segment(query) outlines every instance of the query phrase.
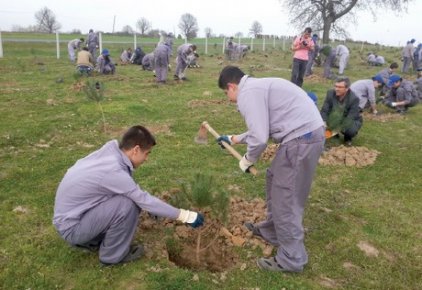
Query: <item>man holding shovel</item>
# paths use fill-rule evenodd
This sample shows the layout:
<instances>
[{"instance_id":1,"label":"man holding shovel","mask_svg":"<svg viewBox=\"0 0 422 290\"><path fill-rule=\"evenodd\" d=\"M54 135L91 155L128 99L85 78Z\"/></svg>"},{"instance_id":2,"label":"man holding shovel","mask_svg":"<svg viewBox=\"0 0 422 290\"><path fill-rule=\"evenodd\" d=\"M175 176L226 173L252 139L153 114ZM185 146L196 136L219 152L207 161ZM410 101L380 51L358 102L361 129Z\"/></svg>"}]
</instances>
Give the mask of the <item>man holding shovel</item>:
<instances>
[{"instance_id":1,"label":"man holding shovel","mask_svg":"<svg viewBox=\"0 0 422 290\"><path fill-rule=\"evenodd\" d=\"M230 144L247 143L247 152L239 162L240 169L245 172L258 160L261 154L265 150L269 138L280 144L279 148L266 176L267 214L267 219L261 223L255 224L248 223L244 225L257 236L261 237L278 248L276 257L260 258L256 261L260 269L283 272L301 272L308 261L308 257L304 244L304 233L302 224L304 209L309 194L314 172L323 149L325 140L324 131L324 123L315 105L304 90L289 81L279 78L254 78L244 74L237 66L227 66L221 72L218 83L219 87L224 90L230 101L236 103L239 111L245 119L248 131L239 135L222 135L216 140Z\"/></svg>"}]
</instances>

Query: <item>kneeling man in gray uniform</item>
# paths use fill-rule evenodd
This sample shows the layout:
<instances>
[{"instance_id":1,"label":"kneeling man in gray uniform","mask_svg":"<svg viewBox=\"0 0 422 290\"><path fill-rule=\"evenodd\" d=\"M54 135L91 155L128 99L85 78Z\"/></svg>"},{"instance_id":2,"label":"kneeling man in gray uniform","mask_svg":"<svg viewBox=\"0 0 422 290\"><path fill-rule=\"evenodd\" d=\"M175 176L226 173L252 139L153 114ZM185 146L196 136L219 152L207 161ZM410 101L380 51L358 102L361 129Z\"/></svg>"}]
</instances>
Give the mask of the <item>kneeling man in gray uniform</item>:
<instances>
[{"instance_id":1,"label":"kneeling man in gray uniform","mask_svg":"<svg viewBox=\"0 0 422 290\"><path fill-rule=\"evenodd\" d=\"M152 148L156 143L154 138L144 126L133 126L125 133L120 142L116 140L109 141L100 149L77 161L66 173L57 190L55 201L53 223L59 235L71 245L77 247L93 251L98 249L100 262L104 265L110 265L132 261L143 256L144 252L142 245L131 245L137 226L140 212L144 210L156 216L178 220L195 228L202 225L204 219L202 214L192 211L175 208L140 188L133 178L133 171L148 159L149 154Z\"/></svg>"}]
</instances>

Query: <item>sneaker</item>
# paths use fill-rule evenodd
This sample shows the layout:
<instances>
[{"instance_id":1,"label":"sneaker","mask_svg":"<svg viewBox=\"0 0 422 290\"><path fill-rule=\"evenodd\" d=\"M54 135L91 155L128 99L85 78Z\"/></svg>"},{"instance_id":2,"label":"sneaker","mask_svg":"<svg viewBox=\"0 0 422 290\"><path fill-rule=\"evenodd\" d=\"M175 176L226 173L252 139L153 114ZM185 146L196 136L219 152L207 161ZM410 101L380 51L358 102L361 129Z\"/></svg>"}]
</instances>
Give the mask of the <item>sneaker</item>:
<instances>
[{"instance_id":1,"label":"sneaker","mask_svg":"<svg viewBox=\"0 0 422 290\"><path fill-rule=\"evenodd\" d=\"M244 226L250 231L251 231L254 236L257 236L263 238L263 237L259 230L253 223L247 222L243 224L245 225Z\"/></svg>"},{"instance_id":2,"label":"sneaker","mask_svg":"<svg viewBox=\"0 0 422 290\"><path fill-rule=\"evenodd\" d=\"M131 245L128 254L119 262L115 264L123 264L126 263L142 258L145 254L145 250L143 246L144 245ZM106 263L101 261L99 262L104 266L108 266L115 265L111 263Z\"/></svg>"},{"instance_id":3,"label":"sneaker","mask_svg":"<svg viewBox=\"0 0 422 290\"><path fill-rule=\"evenodd\" d=\"M278 272L302 272L300 271L289 270L287 269L282 267L277 261L275 257L272 257L268 258L259 258L257 261L257 267L263 270Z\"/></svg>"},{"instance_id":4,"label":"sneaker","mask_svg":"<svg viewBox=\"0 0 422 290\"><path fill-rule=\"evenodd\" d=\"M352 141L345 141L345 146L350 147L352 146Z\"/></svg>"}]
</instances>

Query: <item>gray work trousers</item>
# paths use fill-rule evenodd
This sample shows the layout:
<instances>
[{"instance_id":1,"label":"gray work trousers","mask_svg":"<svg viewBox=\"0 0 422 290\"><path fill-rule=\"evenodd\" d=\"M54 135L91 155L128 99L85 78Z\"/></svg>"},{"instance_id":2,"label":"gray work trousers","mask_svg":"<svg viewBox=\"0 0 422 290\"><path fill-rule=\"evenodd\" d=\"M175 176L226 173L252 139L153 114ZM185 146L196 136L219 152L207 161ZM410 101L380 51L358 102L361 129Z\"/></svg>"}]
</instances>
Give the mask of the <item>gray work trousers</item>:
<instances>
[{"instance_id":1,"label":"gray work trousers","mask_svg":"<svg viewBox=\"0 0 422 290\"><path fill-rule=\"evenodd\" d=\"M307 201L316 167L320 156L323 151L325 141L324 130L322 127L312 132L311 136L303 136L292 140L280 146L270 167L267 171L266 182L267 216L266 220L256 225L265 240L278 247L276 258L278 263L284 268L291 271L302 271L304 266L308 261L308 256L304 244L304 232L302 224L304 209Z\"/></svg>"},{"instance_id":2,"label":"gray work trousers","mask_svg":"<svg viewBox=\"0 0 422 290\"><path fill-rule=\"evenodd\" d=\"M185 72L188 65L189 64L185 61L179 56L177 59L177 62L175 75L181 78L185 77Z\"/></svg>"},{"instance_id":3,"label":"gray work trousers","mask_svg":"<svg viewBox=\"0 0 422 290\"><path fill-rule=\"evenodd\" d=\"M69 244L74 245L100 244L99 253L99 258L101 262L109 264L114 264L119 262L128 254L133 237L137 227L140 211L139 207L130 199L121 195L117 195L102 203L88 211L82 217L79 223L60 234Z\"/></svg>"},{"instance_id":4,"label":"gray work trousers","mask_svg":"<svg viewBox=\"0 0 422 290\"><path fill-rule=\"evenodd\" d=\"M410 67L413 61L411 57L403 57L403 63L402 72L404 73L408 73Z\"/></svg>"},{"instance_id":5,"label":"gray work trousers","mask_svg":"<svg viewBox=\"0 0 422 290\"><path fill-rule=\"evenodd\" d=\"M300 87L302 87L304 75L305 75L305 72L308 61L295 58L294 57L293 62L291 78L291 82L295 84Z\"/></svg>"},{"instance_id":6,"label":"gray work trousers","mask_svg":"<svg viewBox=\"0 0 422 290\"><path fill-rule=\"evenodd\" d=\"M339 56L339 69L338 73L341 75L343 74L345 69L346 69L348 62L349 58L349 54L343 54Z\"/></svg>"}]
</instances>

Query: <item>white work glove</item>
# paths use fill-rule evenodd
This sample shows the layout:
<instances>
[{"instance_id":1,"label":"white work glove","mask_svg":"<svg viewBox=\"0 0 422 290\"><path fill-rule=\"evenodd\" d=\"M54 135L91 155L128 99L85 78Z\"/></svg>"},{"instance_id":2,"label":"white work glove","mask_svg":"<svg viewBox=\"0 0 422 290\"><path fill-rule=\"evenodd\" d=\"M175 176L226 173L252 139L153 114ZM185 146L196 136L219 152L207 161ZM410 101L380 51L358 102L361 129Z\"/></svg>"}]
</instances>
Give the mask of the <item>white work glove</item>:
<instances>
[{"instance_id":1,"label":"white work glove","mask_svg":"<svg viewBox=\"0 0 422 290\"><path fill-rule=\"evenodd\" d=\"M394 107L398 106L397 105L397 102L391 102L391 106Z\"/></svg>"},{"instance_id":2,"label":"white work glove","mask_svg":"<svg viewBox=\"0 0 422 290\"><path fill-rule=\"evenodd\" d=\"M246 158L246 154L245 154L240 161L239 164L240 169L244 172L249 173L249 169L252 165L253 167L253 162L250 161Z\"/></svg>"},{"instance_id":3,"label":"white work glove","mask_svg":"<svg viewBox=\"0 0 422 290\"><path fill-rule=\"evenodd\" d=\"M375 109L372 113L374 114L372 115L377 115L378 113L377 109L376 111Z\"/></svg>"},{"instance_id":4,"label":"white work glove","mask_svg":"<svg viewBox=\"0 0 422 290\"><path fill-rule=\"evenodd\" d=\"M178 217L177 220L183 222L181 223L186 223L193 227L194 228L201 226L202 226L204 220L204 216L202 214L192 211L181 209Z\"/></svg>"}]
</instances>

